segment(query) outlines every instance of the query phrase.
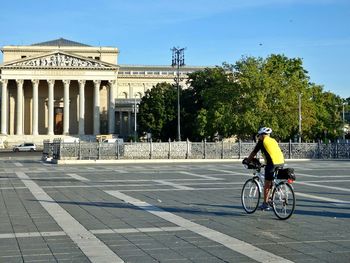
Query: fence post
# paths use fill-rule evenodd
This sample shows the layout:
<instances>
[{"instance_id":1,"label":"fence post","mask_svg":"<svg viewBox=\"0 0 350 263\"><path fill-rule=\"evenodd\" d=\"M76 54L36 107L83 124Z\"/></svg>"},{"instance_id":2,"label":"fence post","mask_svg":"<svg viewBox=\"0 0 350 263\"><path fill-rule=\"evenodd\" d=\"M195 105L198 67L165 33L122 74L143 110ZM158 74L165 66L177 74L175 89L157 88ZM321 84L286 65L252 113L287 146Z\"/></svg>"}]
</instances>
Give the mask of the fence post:
<instances>
[{"instance_id":1,"label":"fence post","mask_svg":"<svg viewBox=\"0 0 350 263\"><path fill-rule=\"evenodd\" d=\"M290 138L289 143L289 159L292 159L292 141Z\"/></svg>"},{"instance_id":2,"label":"fence post","mask_svg":"<svg viewBox=\"0 0 350 263\"><path fill-rule=\"evenodd\" d=\"M186 159L190 158L189 157L189 141L187 137L186 144L187 147L186 152Z\"/></svg>"},{"instance_id":3,"label":"fence post","mask_svg":"<svg viewBox=\"0 0 350 263\"><path fill-rule=\"evenodd\" d=\"M119 153L119 140L117 140L116 149L117 158L118 160L120 156Z\"/></svg>"},{"instance_id":4,"label":"fence post","mask_svg":"<svg viewBox=\"0 0 350 263\"><path fill-rule=\"evenodd\" d=\"M224 141L222 140L221 154L221 159L224 159Z\"/></svg>"},{"instance_id":5,"label":"fence post","mask_svg":"<svg viewBox=\"0 0 350 263\"><path fill-rule=\"evenodd\" d=\"M88 158L90 161L91 157L91 151L92 147L91 146L91 142L89 142L89 151Z\"/></svg>"},{"instance_id":6,"label":"fence post","mask_svg":"<svg viewBox=\"0 0 350 263\"><path fill-rule=\"evenodd\" d=\"M338 148L339 144L338 146L339 140L336 140L335 149L335 158L338 159L339 157L339 146Z\"/></svg>"},{"instance_id":7,"label":"fence post","mask_svg":"<svg viewBox=\"0 0 350 263\"><path fill-rule=\"evenodd\" d=\"M206 159L206 139L204 139L203 146L203 158Z\"/></svg>"},{"instance_id":8,"label":"fence post","mask_svg":"<svg viewBox=\"0 0 350 263\"><path fill-rule=\"evenodd\" d=\"M239 151L238 154L238 159L241 159L242 153L242 144L241 139L239 139L238 144L239 148L238 146L239 149L237 150Z\"/></svg>"},{"instance_id":9,"label":"fence post","mask_svg":"<svg viewBox=\"0 0 350 263\"><path fill-rule=\"evenodd\" d=\"M152 141L152 137L150 140L150 153L149 156L151 160L152 158L152 154L153 148Z\"/></svg>"},{"instance_id":10,"label":"fence post","mask_svg":"<svg viewBox=\"0 0 350 263\"><path fill-rule=\"evenodd\" d=\"M61 139L59 139L58 144L59 149L58 147L58 153L57 160L61 159Z\"/></svg>"},{"instance_id":11,"label":"fence post","mask_svg":"<svg viewBox=\"0 0 350 263\"><path fill-rule=\"evenodd\" d=\"M82 159L81 154L81 142L79 139L79 160L81 160Z\"/></svg>"},{"instance_id":12,"label":"fence post","mask_svg":"<svg viewBox=\"0 0 350 263\"><path fill-rule=\"evenodd\" d=\"M78 142L74 141L74 155L75 153L74 157L76 158L78 155L78 150L77 143Z\"/></svg>"},{"instance_id":13,"label":"fence post","mask_svg":"<svg viewBox=\"0 0 350 263\"><path fill-rule=\"evenodd\" d=\"M168 144L168 159L171 159L171 140L169 137Z\"/></svg>"},{"instance_id":14,"label":"fence post","mask_svg":"<svg viewBox=\"0 0 350 263\"><path fill-rule=\"evenodd\" d=\"M100 153L101 149L100 150L101 146L101 142L97 142L98 152L98 154L97 159L100 160L101 158L101 151Z\"/></svg>"}]
</instances>

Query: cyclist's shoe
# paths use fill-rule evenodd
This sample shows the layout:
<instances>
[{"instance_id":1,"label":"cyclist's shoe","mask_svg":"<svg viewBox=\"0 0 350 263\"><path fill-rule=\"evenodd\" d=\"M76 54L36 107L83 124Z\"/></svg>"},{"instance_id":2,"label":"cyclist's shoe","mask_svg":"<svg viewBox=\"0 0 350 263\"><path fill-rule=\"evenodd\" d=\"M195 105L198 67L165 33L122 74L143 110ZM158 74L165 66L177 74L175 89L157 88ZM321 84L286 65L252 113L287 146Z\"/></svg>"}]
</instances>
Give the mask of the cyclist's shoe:
<instances>
[{"instance_id":1,"label":"cyclist's shoe","mask_svg":"<svg viewBox=\"0 0 350 263\"><path fill-rule=\"evenodd\" d=\"M272 209L271 208L268 204L264 202L260 207L260 210L264 211L268 211Z\"/></svg>"}]
</instances>

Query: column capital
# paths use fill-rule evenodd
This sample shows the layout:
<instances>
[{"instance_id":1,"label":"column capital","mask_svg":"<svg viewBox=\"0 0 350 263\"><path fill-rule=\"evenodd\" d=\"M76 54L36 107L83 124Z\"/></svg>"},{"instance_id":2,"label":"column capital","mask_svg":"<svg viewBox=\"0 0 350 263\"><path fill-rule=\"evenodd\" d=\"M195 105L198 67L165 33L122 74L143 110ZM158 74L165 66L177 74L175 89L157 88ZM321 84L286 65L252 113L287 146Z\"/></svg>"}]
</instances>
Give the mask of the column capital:
<instances>
[{"instance_id":1,"label":"column capital","mask_svg":"<svg viewBox=\"0 0 350 263\"><path fill-rule=\"evenodd\" d=\"M100 87L101 81L102 80L93 80L94 86L96 87Z\"/></svg>"},{"instance_id":2,"label":"column capital","mask_svg":"<svg viewBox=\"0 0 350 263\"><path fill-rule=\"evenodd\" d=\"M0 79L0 81L2 84L3 85L7 85L8 83L8 79Z\"/></svg>"},{"instance_id":3,"label":"column capital","mask_svg":"<svg viewBox=\"0 0 350 263\"><path fill-rule=\"evenodd\" d=\"M16 79L16 82L18 86L23 86L24 80L22 79Z\"/></svg>"},{"instance_id":4,"label":"column capital","mask_svg":"<svg viewBox=\"0 0 350 263\"><path fill-rule=\"evenodd\" d=\"M78 80L79 86L84 86L86 82L86 80Z\"/></svg>"},{"instance_id":5,"label":"column capital","mask_svg":"<svg viewBox=\"0 0 350 263\"><path fill-rule=\"evenodd\" d=\"M31 81L33 85L34 86L38 86L40 81L39 79L31 79Z\"/></svg>"},{"instance_id":6,"label":"column capital","mask_svg":"<svg viewBox=\"0 0 350 263\"><path fill-rule=\"evenodd\" d=\"M108 84L111 86L112 86L116 85L117 81L118 80L108 80Z\"/></svg>"},{"instance_id":7,"label":"column capital","mask_svg":"<svg viewBox=\"0 0 350 263\"><path fill-rule=\"evenodd\" d=\"M69 86L71 81L72 80L62 80L64 86Z\"/></svg>"},{"instance_id":8,"label":"column capital","mask_svg":"<svg viewBox=\"0 0 350 263\"><path fill-rule=\"evenodd\" d=\"M54 86L55 82L55 80L47 80L48 85L50 86Z\"/></svg>"}]
</instances>

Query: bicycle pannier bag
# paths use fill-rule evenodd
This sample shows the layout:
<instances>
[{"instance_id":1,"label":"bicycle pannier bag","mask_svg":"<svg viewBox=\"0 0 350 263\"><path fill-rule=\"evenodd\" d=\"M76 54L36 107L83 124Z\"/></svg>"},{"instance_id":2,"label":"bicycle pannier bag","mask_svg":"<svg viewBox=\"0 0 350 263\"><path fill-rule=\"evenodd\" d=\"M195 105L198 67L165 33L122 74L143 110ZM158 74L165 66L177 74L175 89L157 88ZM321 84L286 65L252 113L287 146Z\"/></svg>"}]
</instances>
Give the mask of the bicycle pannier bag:
<instances>
[{"instance_id":1,"label":"bicycle pannier bag","mask_svg":"<svg viewBox=\"0 0 350 263\"><path fill-rule=\"evenodd\" d=\"M292 168L284 168L279 170L277 175L277 179L286 179L284 180L290 179L294 181L295 179L296 181L296 177L294 173L294 169Z\"/></svg>"}]
</instances>

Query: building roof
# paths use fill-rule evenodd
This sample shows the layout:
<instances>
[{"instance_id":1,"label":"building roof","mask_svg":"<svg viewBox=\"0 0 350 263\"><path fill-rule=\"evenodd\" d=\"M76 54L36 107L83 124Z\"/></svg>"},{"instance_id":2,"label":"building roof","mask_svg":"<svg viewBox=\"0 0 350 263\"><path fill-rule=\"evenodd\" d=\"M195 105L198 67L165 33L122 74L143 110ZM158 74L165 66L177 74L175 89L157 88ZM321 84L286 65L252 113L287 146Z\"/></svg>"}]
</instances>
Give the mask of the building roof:
<instances>
[{"instance_id":1,"label":"building roof","mask_svg":"<svg viewBox=\"0 0 350 263\"><path fill-rule=\"evenodd\" d=\"M90 45L88 45L73 41L62 38L61 38L53 40L44 42L32 44L32 46L75 46L75 47L79 46L83 47L87 47Z\"/></svg>"}]
</instances>

